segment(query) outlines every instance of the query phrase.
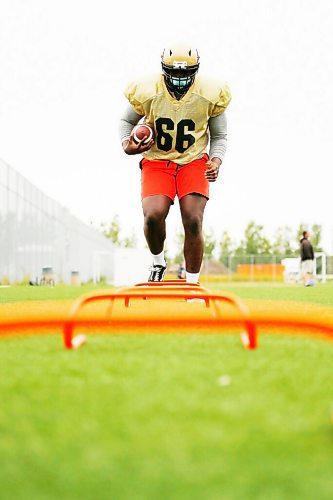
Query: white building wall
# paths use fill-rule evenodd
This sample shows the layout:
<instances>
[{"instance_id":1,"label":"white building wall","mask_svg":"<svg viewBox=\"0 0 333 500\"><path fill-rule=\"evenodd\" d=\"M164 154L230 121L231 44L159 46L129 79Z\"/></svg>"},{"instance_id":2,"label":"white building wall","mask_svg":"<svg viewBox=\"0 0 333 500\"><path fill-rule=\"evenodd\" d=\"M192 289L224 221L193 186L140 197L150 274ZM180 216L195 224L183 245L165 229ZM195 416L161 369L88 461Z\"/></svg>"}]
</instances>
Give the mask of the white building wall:
<instances>
[{"instance_id":1,"label":"white building wall","mask_svg":"<svg viewBox=\"0 0 333 500\"><path fill-rule=\"evenodd\" d=\"M114 269L112 256L114 251L114 245L97 230L84 223L69 213L67 209L47 196L25 178L4 162L0 160L0 281L19 282L25 279L35 280L40 279L43 267L52 267L56 280L70 282L71 271L78 271L83 282L94 278L94 256L96 252L103 252L109 256L108 265L103 271L103 276L109 280L113 281Z\"/></svg>"}]
</instances>

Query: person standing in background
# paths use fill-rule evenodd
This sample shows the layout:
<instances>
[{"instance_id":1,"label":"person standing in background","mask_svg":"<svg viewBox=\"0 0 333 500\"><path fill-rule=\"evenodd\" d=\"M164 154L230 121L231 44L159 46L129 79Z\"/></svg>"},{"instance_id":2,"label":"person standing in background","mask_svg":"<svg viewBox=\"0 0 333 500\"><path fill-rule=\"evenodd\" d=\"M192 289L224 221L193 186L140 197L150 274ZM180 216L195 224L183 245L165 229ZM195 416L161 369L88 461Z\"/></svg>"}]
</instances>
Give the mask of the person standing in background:
<instances>
[{"instance_id":1,"label":"person standing in background","mask_svg":"<svg viewBox=\"0 0 333 500\"><path fill-rule=\"evenodd\" d=\"M314 286L315 284L313 273L314 273L314 253L312 245L309 239L310 235L308 231L304 231L303 236L300 241L301 270L302 278L304 286Z\"/></svg>"}]
</instances>

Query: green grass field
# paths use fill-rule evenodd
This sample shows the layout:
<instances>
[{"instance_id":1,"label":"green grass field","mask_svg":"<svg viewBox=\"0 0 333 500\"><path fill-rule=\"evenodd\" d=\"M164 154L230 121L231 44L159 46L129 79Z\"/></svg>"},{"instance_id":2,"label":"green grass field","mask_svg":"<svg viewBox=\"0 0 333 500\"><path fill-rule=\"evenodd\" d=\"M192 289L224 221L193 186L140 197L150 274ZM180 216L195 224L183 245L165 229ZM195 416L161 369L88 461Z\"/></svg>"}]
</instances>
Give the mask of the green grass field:
<instances>
[{"instance_id":1,"label":"green grass field","mask_svg":"<svg viewBox=\"0 0 333 500\"><path fill-rule=\"evenodd\" d=\"M242 349L238 335L184 335L180 333L171 335L94 335L85 347L77 351L64 351L59 335L13 337L0 340L0 500L89 499L236 499L331 499L333 495L333 427L330 420L333 409L333 343L306 337L261 335L259 350L251 352ZM238 294L246 300L280 300L322 304L333 308L333 285L313 287L265 285L223 285L224 289ZM22 287L0 288L0 304L17 301L19 315L20 302L39 300L46 300L71 299L94 286L74 288L59 286L52 288Z\"/></svg>"}]
</instances>

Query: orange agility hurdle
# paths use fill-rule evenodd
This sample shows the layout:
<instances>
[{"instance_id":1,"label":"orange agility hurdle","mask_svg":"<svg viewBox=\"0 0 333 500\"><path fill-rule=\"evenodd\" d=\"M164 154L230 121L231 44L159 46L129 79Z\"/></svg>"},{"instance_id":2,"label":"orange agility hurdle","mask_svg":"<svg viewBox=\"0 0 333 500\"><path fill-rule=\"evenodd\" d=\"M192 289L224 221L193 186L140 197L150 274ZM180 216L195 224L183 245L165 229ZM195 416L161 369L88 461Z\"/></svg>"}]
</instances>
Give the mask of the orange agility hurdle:
<instances>
[{"instance_id":1,"label":"orange agility hurdle","mask_svg":"<svg viewBox=\"0 0 333 500\"><path fill-rule=\"evenodd\" d=\"M140 283L134 286L120 289L116 291L104 290L86 294L80 297L74 302L64 327L63 337L64 345L68 350L73 347L73 332L78 314L83 307L89 303L110 300L109 315L109 319L110 325L119 326L121 321L123 327L127 326L137 327L143 324L150 325L157 323L153 319L148 316L148 309L145 316L134 316L130 318L121 319L112 317L112 308L116 300L123 299L125 308L130 307L130 302L134 299L158 299L163 301L173 299L181 299L185 301L197 301L204 302L208 309L212 303L212 315L207 319L198 318L192 319L177 317L177 325L188 326L192 324L194 328L203 324L208 328L216 327L216 320L222 320L222 315L218 304L222 302L226 302L234 306L239 314L238 317L238 322L244 326L245 330L241 335L241 340L245 348L251 349L255 349L257 345L256 327L250 317L249 311L246 305L237 297L231 294L221 293L213 293L202 287L201 285L184 283L182 280L169 280L171 281L158 282ZM158 326L170 326L174 324L170 319L169 315L162 314L157 321Z\"/></svg>"},{"instance_id":2,"label":"orange agility hurdle","mask_svg":"<svg viewBox=\"0 0 333 500\"><path fill-rule=\"evenodd\" d=\"M97 318L93 316L82 318L73 317L69 320L67 315L53 315L46 318L40 318L29 315L13 318L4 318L0 320L0 337L15 336L21 332L35 334L37 329L39 333L45 332L49 335L51 328L54 333L60 329L64 340L64 330L69 321L76 328L99 328L112 329L112 333L126 333L132 331L134 327L139 329L149 327L151 331L154 327L160 332L166 333L173 328L177 330L184 328L196 331L200 328L204 328L209 331L228 330L241 327L244 321L238 314L214 319L214 320L202 318L192 319L171 317L164 319L162 324L161 319L151 319L140 317L128 319L124 318L116 318L111 320L107 318ZM317 339L319 333L320 337L333 341L333 321L325 322L320 315L306 318L294 313L287 312L283 317L280 312L268 315L257 313L251 315L251 321L256 329L256 341L258 334L258 329L270 329L269 334L282 334L281 328L290 333L291 328L293 336L299 334L307 337L314 334ZM72 337L72 343L66 348L71 349L81 346L82 336Z\"/></svg>"},{"instance_id":3,"label":"orange agility hurdle","mask_svg":"<svg viewBox=\"0 0 333 500\"><path fill-rule=\"evenodd\" d=\"M2 318L0 322L0 337L22 333L30 333L50 333L50 328L55 333L62 332L64 346L68 349L77 348L85 342L85 335L72 336L76 328L101 328L109 330L113 333L132 333L136 331L167 333L184 329L203 333L224 330L246 328L241 336L242 344L249 349L255 349L257 345L258 328L267 328L271 334L281 333L281 329L287 330L288 333L305 335L318 334L333 341L333 316L324 317L321 311L307 313L291 312L283 310L250 314L246 305L235 295L224 293L211 293L200 285L188 285L179 280L159 283L141 283L133 287L127 287L117 290L104 290L83 295L74 302L69 314L54 314L42 317L31 314ZM106 315L97 318L96 314L79 317L79 313L86 304L104 301L109 301L109 307ZM234 308L234 315L222 314L220 307L223 302L231 304ZM186 302L194 299L203 303L194 308ZM155 316L150 313L152 302L158 306ZM120 309L121 316L113 314L113 307ZM188 315L178 314L182 310L187 310ZM162 304L167 304L167 312L163 311ZM176 311L172 309L172 304L177 306ZM141 299L149 302L140 302Z\"/></svg>"}]
</instances>

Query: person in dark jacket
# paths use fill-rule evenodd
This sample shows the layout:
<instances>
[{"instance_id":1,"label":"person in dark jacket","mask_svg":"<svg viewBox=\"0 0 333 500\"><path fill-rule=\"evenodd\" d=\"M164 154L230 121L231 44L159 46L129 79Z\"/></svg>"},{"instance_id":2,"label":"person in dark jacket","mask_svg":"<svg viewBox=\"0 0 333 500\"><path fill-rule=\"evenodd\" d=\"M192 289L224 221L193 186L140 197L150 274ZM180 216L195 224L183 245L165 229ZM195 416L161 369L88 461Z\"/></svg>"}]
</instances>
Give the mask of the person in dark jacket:
<instances>
[{"instance_id":1,"label":"person in dark jacket","mask_svg":"<svg viewBox=\"0 0 333 500\"><path fill-rule=\"evenodd\" d=\"M300 241L300 247L301 267L301 271L303 282L305 286L314 286L315 284L313 273L314 273L314 253L312 245L309 239L310 235L308 231L304 231L303 236Z\"/></svg>"}]
</instances>

